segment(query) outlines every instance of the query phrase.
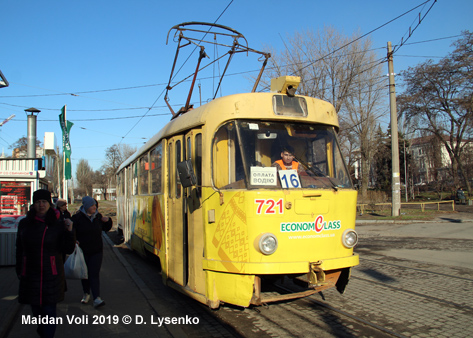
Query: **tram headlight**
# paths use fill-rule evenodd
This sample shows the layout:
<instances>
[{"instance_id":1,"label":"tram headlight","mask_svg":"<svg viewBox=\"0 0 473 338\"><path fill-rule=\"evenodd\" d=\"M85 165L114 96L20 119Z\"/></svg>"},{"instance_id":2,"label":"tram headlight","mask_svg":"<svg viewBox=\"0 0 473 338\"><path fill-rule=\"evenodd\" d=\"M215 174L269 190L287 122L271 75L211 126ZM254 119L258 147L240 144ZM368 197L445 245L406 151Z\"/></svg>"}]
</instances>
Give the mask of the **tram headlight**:
<instances>
[{"instance_id":1,"label":"tram headlight","mask_svg":"<svg viewBox=\"0 0 473 338\"><path fill-rule=\"evenodd\" d=\"M278 246L278 242L276 236L270 233L267 233L262 235L259 241L259 248L262 253L266 255L268 255L273 254L276 250Z\"/></svg>"},{"instance_id":2,"label":"tram headlight","mask_svg":"<svg viewBox=\"0 0 473 338\"><path fill-rule=\"evenodd\" d=\"M358 240L358 236L356 232L352 229L349 229L345 230L342 236L342 242L344 246L348 248L352 248L357 244Z\"/></svg>"}]
</instances>

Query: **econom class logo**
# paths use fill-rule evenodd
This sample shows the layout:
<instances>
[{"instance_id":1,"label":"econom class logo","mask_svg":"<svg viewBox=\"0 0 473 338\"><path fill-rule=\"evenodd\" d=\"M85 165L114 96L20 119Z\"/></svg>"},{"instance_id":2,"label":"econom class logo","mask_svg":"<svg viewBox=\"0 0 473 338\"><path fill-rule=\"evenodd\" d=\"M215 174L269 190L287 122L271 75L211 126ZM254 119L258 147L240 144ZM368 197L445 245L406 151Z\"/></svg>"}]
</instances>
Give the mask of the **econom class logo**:
<instances>
[{"instance_id":1,"label":"econom class logo","mask_svg":"<svg viewBox=\"0 0 473 338\"><path fill-rule=\"evenodd\" d=\"M341 220L336 220L325 222L323 215L316 216L315 222L295 222L281 223L281 232L304 232L315 231L317 234L325 230L337 230L341 228Z\"/></svg>"}]
</instances>

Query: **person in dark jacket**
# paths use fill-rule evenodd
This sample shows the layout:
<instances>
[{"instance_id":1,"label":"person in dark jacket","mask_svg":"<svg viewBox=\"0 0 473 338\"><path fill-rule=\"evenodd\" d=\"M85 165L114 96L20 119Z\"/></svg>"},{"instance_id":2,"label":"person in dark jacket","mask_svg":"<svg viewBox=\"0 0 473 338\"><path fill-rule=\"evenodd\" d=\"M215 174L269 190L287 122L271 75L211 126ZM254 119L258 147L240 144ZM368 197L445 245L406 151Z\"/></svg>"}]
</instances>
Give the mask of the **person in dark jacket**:
<instances>
[{"instance_id":1,"label":"person in dark jacket","mask_svg":"<svg viewBox=\"0 0 473 338\"><path fill-rule=\"evenodd\" d=\"M59 211L62 218L65 219L71 218L71 215L67 208L68 204L66 200L64 199L58 199L56 203L56 209Z\"/></svg>"},{"instance_id":2,"label":"person in dark jacket","mask_svg":"<svg viewBox=\"0 0 473 338\"><path fill-rule=\"evenodd\" d=\"M68 204L66 200L64 199L57 199L56 204L56 209L59 213L60 217L62 220L69 219L71 218L71 215L67 208ZM67 293L67 279L65 282L65 290ZM64 263L66 260L66 254L64 254L63 257Z\"/></svg>"},{"instance_id":3,"label":"person in dark jacket","mask_svg":"<svg viewBox=\"0 0 473 338\"><path fill-rule=\"evenodd\" d=\"M16 271L19 278L19 294L18 299L21 304L31 304L33 316L38 318L38 325L37 332L42 337L54 337L56 326L56 304L64 299L64 291L65 283L63 255L73 253L75 246L75 236L71 220L61 220L58 211L52 207L51 195L49 191L41 189L33 192L33 203L25 218L20 221L18 228L16 246ZM41 318L47 318L47 324L42 324Z\"/></svg>"},{"instance_id":4,"label":"person in dark jacket","mask_svg":"<svg viewBox=\"0 0 473 338\"><path fill-rule=\"evenodd\" d=\"M84 294L81 302L84 304L89 303L91 291L94 300L93 303L94 307L104 306L105 302L100 298L100 280L99 276L103 257L103 250L102 231L108 231L112 228L113 222L111 218L106 216L102 216L97 210L96 200L89 196L85 196L82 200L82 205L79 210L72 218L76 232L77 241L83 252L88 269L88 279L81 280Z\"/></svg>"}]
</instances>

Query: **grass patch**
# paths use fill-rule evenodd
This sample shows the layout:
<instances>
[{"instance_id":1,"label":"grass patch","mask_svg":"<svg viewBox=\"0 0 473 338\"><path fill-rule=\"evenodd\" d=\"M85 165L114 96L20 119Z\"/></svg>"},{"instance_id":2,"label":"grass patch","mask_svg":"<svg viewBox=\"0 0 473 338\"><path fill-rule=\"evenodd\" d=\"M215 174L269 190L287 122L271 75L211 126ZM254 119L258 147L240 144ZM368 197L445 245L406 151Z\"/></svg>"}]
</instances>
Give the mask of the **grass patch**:
<instances>
[{"instance_id":1,"label":"grass patch","mask_svg":"<svg viewBox=\"0 0 473 338\"><path fill-rule=\"evenodd\" d=\"M366 219L364 220L430 220L435 218L440 215L445 214L452 213L452 210L437 210L437 206L435 206L435 210L430 209L426 209L423 211L418 208L400 208L400 216L392 216L392 210L389 208L376 208L376 210L366 210L365 208L363 215L357 214L357 219L360 220Z\"/></svg>"},{"instance_id":2,"label":"grass patch","mask_svg":"<svg viewBox=\"0 0 473 338\"><path fill-rule=\"evenodd\" d=\"M434 218L440 213L443 213L436 210L425 210L423 213L421 210L405 209L400 209L400 216L392 216L392 211L390 210L367 211L361 216L357 216L357 218L368 219L373 219L394 220L411 220L415 219L426 220Z\"/></svg>"}]
</instances>

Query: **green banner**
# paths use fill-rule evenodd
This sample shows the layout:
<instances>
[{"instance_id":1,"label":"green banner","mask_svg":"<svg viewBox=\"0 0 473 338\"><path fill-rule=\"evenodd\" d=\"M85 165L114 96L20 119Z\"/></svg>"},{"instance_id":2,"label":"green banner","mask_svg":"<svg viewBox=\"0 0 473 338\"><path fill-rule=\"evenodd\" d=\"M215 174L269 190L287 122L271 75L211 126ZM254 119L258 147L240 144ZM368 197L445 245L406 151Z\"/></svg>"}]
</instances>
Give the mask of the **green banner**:
<instances>
[{"instance_id":1,"label":"green banner","mask_svg":"<svg viewBox=\"0 0 473 338\"><path fill-rule=\"evenodd\" d=\"M64 179L72 179L71 158L71 147L69 137L70 130L73 125L73 122L66 121L65 117L66 113L66 105L61 110L61 114L59 115L59 119L62 131L63 149L63 154L65 163L64 164Z\"/></svg>"}]
</instances>

